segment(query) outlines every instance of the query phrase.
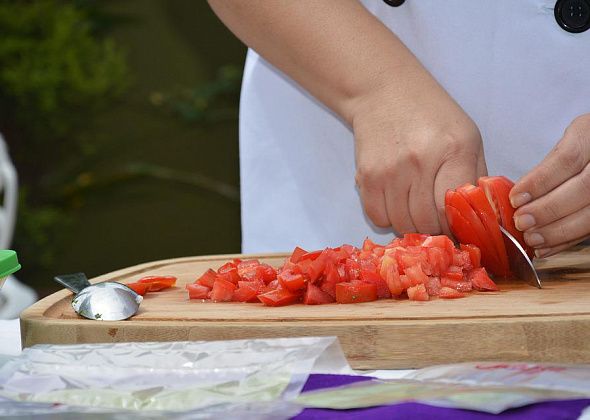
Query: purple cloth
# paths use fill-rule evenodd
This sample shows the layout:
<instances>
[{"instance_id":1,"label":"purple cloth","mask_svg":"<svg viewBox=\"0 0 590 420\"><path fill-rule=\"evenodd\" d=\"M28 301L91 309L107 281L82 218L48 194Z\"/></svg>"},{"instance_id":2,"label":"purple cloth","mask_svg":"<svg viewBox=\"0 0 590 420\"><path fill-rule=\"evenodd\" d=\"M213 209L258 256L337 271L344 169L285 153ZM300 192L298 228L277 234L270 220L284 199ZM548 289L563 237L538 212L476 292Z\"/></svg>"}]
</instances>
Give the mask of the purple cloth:
<instances>
[{"instance_id":1,"label":"purple cloth","mask_svg":"<svg viewBox=\"0 0 590 420\"><path fill-rule=\"evenodd\" d=\"M294 418L299 419L359 419L357 420L395 418L412 420L428 418L460 420L505 419L509 420L518 419L543 419L562 420L578 419L583 409L590 405L590 399L581 399L578 400L545 402L508 410L498 415L459 409L441 408L418 403L405 403L360 409L342 410L318 409L306 409ZM327 388L369 380L369 377L337 375L311 375L303 388L303 392L319 389Z\"/></svg>"}]
</instances>

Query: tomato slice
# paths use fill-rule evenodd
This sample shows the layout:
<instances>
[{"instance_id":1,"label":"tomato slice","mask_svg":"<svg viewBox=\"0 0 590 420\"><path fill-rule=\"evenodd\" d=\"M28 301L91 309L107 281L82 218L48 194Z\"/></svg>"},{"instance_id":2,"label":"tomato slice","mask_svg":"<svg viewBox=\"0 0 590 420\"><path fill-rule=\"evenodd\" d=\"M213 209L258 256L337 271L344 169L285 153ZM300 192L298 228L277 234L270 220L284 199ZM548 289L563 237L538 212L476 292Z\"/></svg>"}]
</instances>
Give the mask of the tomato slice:
<instances>
[{"instance_id":1,"label":"tomato slice","mask_svg":"<svg viewBox=\"0 0 590 420\"><path fill-rule=\"evenodd\" d=\"M313 284L309 284L305 293L303 303L309 305L325 304L334 302L335 301L334 297L320 289L320 288Z\"/></svg>"},{"instance_id":2,"label":"tomato slice","mask_svg":"<svg viewBox=\"0 0 590 420\"><path fill-rule=\"evenodd\" d=\"M267 306L283 306L295 303L300 299L300 295L292 292L286 289L281 288L277 288L277 289L258 295L258 299Z\"/></svg>"},{"instance_id":3,"label":"tomato slice","mask_svg":"<svg viewBox=\"0 0 590 420\"><path fill-rule=\"evenodd\" d=\"M524 240L523 233L516 228L514 221L514 214L515 210L512 206L509 199L509 194L514 185L514 183L504 176L490 176L479 178L478 185L482 188L496 215L499 223L510 233L516 238L531 258L535 255L533 248L529 247Z\"/></svg>"},{"instance_id":4,"label":"tomato slice","mask_svg":"<svg viewBox=\"0 0 590 420\"><path fill-rule=\"evenodd\" d=\"M150 287L149 283L142 283L137 282L133 283L129 283L125 285L130 288L136 292L138 294L143 296L149 291L149 287Z\"/></svg>"},{"instance_id":5,"label":"tomato slice","mask_svg":"<svg viewBox=\"0 0 590 420\"><path fill-rule=\"evenodd\" d=\"M206 299L208 298L208 294L211 290L207 287L197 283L192 283L194 284L188 284L185 286L187 291L188 291L189 299Z\"/></svg>"},{"instance_id":6,"label":"tomato slice","mask_svg":"<svg viewBox=\"0 0 590 420\"><path fill-rule=\"evenodd\" d=\"M500 264L499 271L495 273L502 276L510 276L510 271L508 257L503 238L495 213L490 204L482 188L467 184L457 189L458 192L464 196L480 218L489 236L491 237L493 245L496 250Z\"/></svg>"},{"instance_id":7,"label":"tomato slice","mask_svg":"<svg viewBox=\"0 0 590 420\"><path fill-rule=\"evenodd\" d=\"M377 287L373 284L359 282L355 283L338 283L335 288L336 294L336 300L338 303L345 304L353 303L368 302L377 300Z\"/></svg>"},{"instance_id":8,"label":"tomato slice","mask_svg":"<svg viewBox=\"0 0 590 420\"><path fill-rule=\"evenodd\" d=\"M149 284L149 292L159 291L164 289L169 288L175 285L177 278L173 276L147 276L142 278L137 281L139 283L145 283Z\"/></svg>"},{"instance_id":9,"label":"tomato slice","mask_svg":"<svg viewBox=\"0 0 590 420\"><path fill-rule=\"evenodd\" d=\"M496 249L482 222L477 214L463 195L450 189L446 194L445 201L445 208L450 228L453 234L460 243L473 244L479 247L481 252L482 263L495 273L500 273L502 268Z\"/></svg>"}]
</instances>

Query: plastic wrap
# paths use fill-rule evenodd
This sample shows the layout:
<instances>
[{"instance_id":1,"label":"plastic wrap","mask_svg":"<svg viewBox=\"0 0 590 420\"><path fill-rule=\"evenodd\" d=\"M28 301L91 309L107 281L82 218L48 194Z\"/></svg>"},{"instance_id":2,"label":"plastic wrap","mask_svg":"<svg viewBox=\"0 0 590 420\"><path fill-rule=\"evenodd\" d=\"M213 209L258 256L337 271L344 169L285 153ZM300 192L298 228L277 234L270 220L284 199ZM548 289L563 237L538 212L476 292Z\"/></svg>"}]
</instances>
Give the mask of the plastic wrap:
<instances>
[{"instance_id":1,"label":"plastic wrap","mask_svg":"<svg viewBox=\"0 0 590 420\"><path fill-rule=\"evenodd\" d=\"M590 397L590 365L565 365L514 363L495 363L469 363L453 365L436 366L418 370L398 380L375 380L353 384L337 388L306 393L298 398L298 402L309 407L339 409L359 408L413 401L444 407L468 409L497 414L510 408L519 407L537 402L553 400L568 400Z\"/></svg>"},{"instance_id":2,"label":"plastic wrap","mask_svg":"<svg viewBox=\"0 0 590 420\"><path fill-rule=\"evenodd\" d=\"M0 416L20 409L16 401L43 410L51 410L45 403L59 403L67 406L64 412L91 412L96 410L88 407L100 407L101 412L141 411L150 416L161 416L153 411L174 412L182 419L181 412L205 413L231 409L233 413L248 412L254 403L259 413L263 406L273 419L273 406L293 416L294 406L288 402L297 396L312 370L346 373L350 370L336 338L332 337L278 339L205 342L133 343L65 345L40 345L24 350L21 356L6 363L0 371ZM172 418L169 413L164 418Z\"/></svg>"}]
</instances>

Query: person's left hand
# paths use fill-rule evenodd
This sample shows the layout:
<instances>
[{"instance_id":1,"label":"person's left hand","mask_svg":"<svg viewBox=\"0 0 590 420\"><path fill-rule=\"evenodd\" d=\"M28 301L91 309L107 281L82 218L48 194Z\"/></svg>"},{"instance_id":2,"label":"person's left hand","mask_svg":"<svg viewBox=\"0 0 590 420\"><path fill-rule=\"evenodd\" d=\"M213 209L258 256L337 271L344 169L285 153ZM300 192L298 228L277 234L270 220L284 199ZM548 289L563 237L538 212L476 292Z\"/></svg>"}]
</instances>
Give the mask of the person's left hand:
<instances>
[{"instance_id":1,"label":"person's left hand","mask_svg":"<svg viewBox=\"0 0 590 420\"><path fill-rule=\"evenodd\" d=\"M590 114L585 114L575 119L566 130L561 140L540 164L518 181L511 191L510 198L512 205L517 209L514 216L517 229L524 232L525 242L535 249L535 255L540 258L555 254L582 241L590 236Z\"/></svg>"}]
</instances>

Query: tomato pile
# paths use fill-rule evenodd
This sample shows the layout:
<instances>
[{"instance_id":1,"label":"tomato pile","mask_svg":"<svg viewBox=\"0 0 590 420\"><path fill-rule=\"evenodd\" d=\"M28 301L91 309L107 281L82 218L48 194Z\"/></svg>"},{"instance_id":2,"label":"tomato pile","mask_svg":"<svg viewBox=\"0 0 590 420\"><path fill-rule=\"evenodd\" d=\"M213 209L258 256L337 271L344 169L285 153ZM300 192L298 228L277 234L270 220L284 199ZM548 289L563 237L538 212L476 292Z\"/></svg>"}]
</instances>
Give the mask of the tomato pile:
<instances>
[{"instance_id":1,"label":"tomato pile","mask_svg":"<svg viewBox=\"0 0 590 420\"><path fill-rule=\"evenodd\" d=\"M493 274L505 277L510 275L509 260L513 257L508 254L504 238L498 226L502 226L517 239L532 258L533 250L524 243L523 233L516 229L513 218L514 212L509 200L509 193L514 184L508 178L501 176L483 177L478 180L478 186L467 184L456 189L447 191L445 199L445 209L450 228L456 239L461 243L475 244L481 251L482 264Z\"/></svg>"},{"instance_id":2,"label":"tomato pile","mask_svg":"<svg viewBox=\"0 0 590 420\"><path fill-rule=\"evenodd\" d=\"M300 302L311 305L333 303L357 303L389 298L408 298L412 300L425 301L436 295L441 298L460 298L474 289L481 291L499 290L480 263L481 254L479 248L473 245L462 245L457 249L449 237L442 235L407 234L402 238L397 238L385 246L377 245L367 238L360 249L350 245L310 252L297 247L279 270L256 260L244 260L236 259L225 264L216 271L210 269L193 283L186 286L190 299L210 299L215 302L261 302L268 306L282 306Z\"/></svg>"},{"instance_id":3,"label":"tomato pile","mask_svg":"<svg viewBox=\"0 0 590 420\"><path fill-rule=\"evenodd\" d=\"M126 284L126 286L130 288L140 295L144 296L147 292L154 292L173 287L175 285L177 278L173 276L147 276L140 279L136 282Z\"/></svg>"}]
</instances>

